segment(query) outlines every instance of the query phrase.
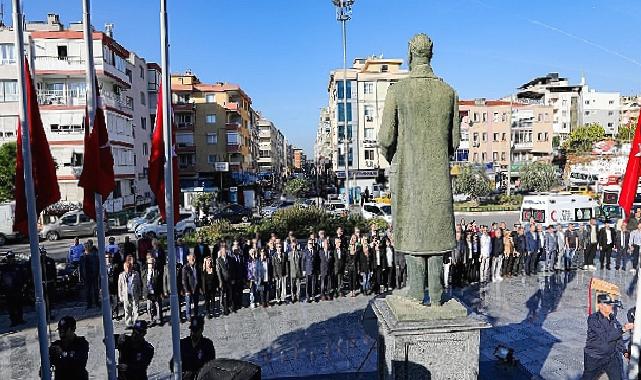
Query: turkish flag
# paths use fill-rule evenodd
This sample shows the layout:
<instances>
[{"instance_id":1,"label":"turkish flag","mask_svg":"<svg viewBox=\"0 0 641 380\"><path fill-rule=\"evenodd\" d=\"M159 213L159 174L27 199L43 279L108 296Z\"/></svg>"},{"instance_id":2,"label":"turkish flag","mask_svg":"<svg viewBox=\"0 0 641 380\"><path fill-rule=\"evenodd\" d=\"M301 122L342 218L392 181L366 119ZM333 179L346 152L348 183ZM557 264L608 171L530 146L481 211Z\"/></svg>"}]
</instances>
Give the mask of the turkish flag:
<instances>
[{"instance_id":1,"label":"turkish flag","mask_svg":"<svg viewBox=\"0 0 641 380\"><path fill-rule=\"evenodd\" d=\"M158 93L155 128L153 132L150 158L149 163L149 172L148 181L151 189L154 193L158 204L162 219L166 222L165 187L165 178L164 174L165 164L164 139L163 132L163 111L162 86L160 86ZM178 222L179 214L179 203L180 189L177 157L175 151L175 145L172 141L173 190L173 199L174 225ZM173 133L172 132L172 140L176 140Z\"/></svg>"},{"instance_id":2,"label":"turkish flag","mask_svg":"<svg viewBox=\"0 0 641 380\"><path fill-rule=\"evenodd\" d=\"M83 169L77 185L84 188L83 210L90 218L96 220L95 199L95 194L101 194L103 202L115 188L114 160L112 155L106 123L103 109L96 105L96 108L93 127L88 135L85 135L85 145ZM86 130L89 126L89 116L86 111L84 121ZM94 91L98 91L98 86L96 82Z\"/></svg>"},{"instance_id":3,"label":"turkish flag","mask_svg":"<svg viewBox=\"0 0 641 380\"><path fill-rule=\"evenodd\" d=\"M619 204L623 209L628 217L631 215L631 210L637 191L640 176L641 164L641 117L640 117L636 128L632 144L625 173L623 177L619 199Z\"/></svg>"},{"instance_id":4,"label":"turkish flag","mask_svg":"<svg viewBox=\"0 0 641 380\"><path fill-rule=\"evenodd\" d=\"M36 213L40 214L45 208L59 201L61 197L56 172L56 165L52 157L40 115L36 92L31 77L27 59L24 60L26 97L27 112L25 116L29 127L29 134L32 162L32 175L36 205ZM24 164L22 154L22 126L18 120L17 141L16 174L15 195L16 201L14 230L28 236L28 226L27 203L25 192Z\"/></svg>"}]
</instances>

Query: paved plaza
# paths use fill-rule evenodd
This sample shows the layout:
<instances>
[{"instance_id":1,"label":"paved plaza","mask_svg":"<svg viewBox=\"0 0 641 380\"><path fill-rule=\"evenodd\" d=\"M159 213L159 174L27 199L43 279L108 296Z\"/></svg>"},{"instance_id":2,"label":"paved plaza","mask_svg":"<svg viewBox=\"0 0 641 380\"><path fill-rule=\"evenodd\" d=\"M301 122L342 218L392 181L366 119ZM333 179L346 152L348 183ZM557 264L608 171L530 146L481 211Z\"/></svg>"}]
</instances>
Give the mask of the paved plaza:
<instances>
[{"instance_id":1,"label":"paved plaza","mask_svg":"<svg viewBox=\"0 0 641 380\"><path fill-rule=\"evenodd\" d=\"M371 297L342 298L333 301L308 304L293 304L265 309L245 309L226 317L206 321L205 334L213 340L219 357L245 359L260 365L265 379L285 378L290 377L310 379L373 379L376 368L376 355L375 342L371 335L373 323L366 308ZM634 279L633 273L616 271L594 272L577 271L547 276L516 277L483 286L476 285L454 292L478 313L488 318L494 327L482 332L481 339L482 378L495 378L493 358L493 350L499 343L513 348L521 365L537 378L550 379L578 379L582 370L582 352L585 340L586 328L587 284L593 275L618 284L622 290L625 311L634 304L629 286ZM34 379L39 364L34 313L28 313L28 328L17 332L9 330L6 314L0 317L0 377L14 379ZM105 376L101 318L95 313L87 314L83 308L76 307L55 311L59 317L64 313L80 316L78 333L87 337L91 346L88 368L91 378L102 380ZM168 362L171 356L170 327L166 326L150 328L148 338L157 350L150 369L150 379L168 379ZM123 332L123 322L116 322L116 332ZM183 324L183 337L187 334L187 325ZM624 312L618 318L623 322Z\"/></svg>"}]
</instances>

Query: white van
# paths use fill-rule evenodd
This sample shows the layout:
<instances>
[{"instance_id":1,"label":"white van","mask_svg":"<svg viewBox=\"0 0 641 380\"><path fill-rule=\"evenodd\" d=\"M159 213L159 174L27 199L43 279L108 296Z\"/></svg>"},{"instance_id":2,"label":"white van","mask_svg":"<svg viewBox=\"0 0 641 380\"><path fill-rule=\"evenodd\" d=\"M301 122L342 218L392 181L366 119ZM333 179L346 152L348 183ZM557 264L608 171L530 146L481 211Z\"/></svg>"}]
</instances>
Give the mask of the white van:
<instances>
[{"instance_id":1,"label":"white van","mask_svg":"<svg viewBox=\"0 0 641 380\"><path fill-rule=\"evenodd\" d=\"M597 201L586 195L566 193L537 193L539 194L526 195L523 199L520 212L520 220L522 224L528 223L531 217L536 222L545 226L549 225L573 223L588 223L591 218L600 216L600 209Z\"/></svg>"},{"instance_id":2,"label":"white van","mask_svg":"<svg viewBox=\"0 0 641 380\"><path fill-rule=\"evenodd\" d=\"M8 239L13 239L17 238L17 233L13 229L15 214L15 202L11 203L0 204L0 246L4 245Z\"/></svg>"},{"instance_id":3,"label":"white van","mask_svg":"<svg viewBox=\"0 0 641 380\"><path fill-rule=\"evenodd\" d=\"M369 203L365 203L362 208L362 212L363 218L367 220L378 217L383 218L388 224L392 224L392 216L391 205L385 204Z\"/></svg>"}]
</instances>

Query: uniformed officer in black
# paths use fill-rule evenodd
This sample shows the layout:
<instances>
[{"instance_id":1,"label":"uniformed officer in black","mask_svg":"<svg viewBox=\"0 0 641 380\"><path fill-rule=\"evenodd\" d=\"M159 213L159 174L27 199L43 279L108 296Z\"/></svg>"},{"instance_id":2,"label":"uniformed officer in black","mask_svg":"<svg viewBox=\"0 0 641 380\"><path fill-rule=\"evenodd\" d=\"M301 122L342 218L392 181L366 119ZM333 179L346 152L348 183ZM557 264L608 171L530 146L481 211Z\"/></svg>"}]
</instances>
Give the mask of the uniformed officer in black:
<instances>
[{"instance_id":1,"label":"uniformed officer in black","mask_svg":"<svg viewBox=\"0 0 641 380\"><path fill-rule=\"evenodd\" d=\"M151 362L154 355L154 347L144 339L147 331L147 322L143 320L136 320L134 324L131 336L123 334L115 334L116 347L119 351L118 370L118 380L147 380L147 369Z\"/></svg>"},{"instance_id":2,"label":"uniformed officer in black","mask_svg":"<svg viewBox=\"0 0 641 380\"><path fill-rule=\"evenodd\" d=\"M614 300L607 294L599 294L597 297L597 312L590 315L587 321L588 327L586 343L584 351L584 367L583 380L589 380L598 379L602 373L607 373L609 380L621 380L623 371L621 355L625 353L626 349L623 340L623 334L627 331L634 329L634 324L629 322L622 327L613 313L615 305L620 303Z\"/></svg>"},{"instance_id":3,"label":"uniformed officer in black","mask_svg":"<svg viewBox=\"0 0 641 380\"><path fill-rule=\"evenodd\" d=\"M70 316L63 316L58 323L58 331L60 339L52 343L49 349L50 362L54 369L55 379L74 380L88 380L88 374L86 367L89 349L89 344L85 338L75 334L76 326L76 320Z\"/></svg>"},{"instance_id":4,"label":"uniformed officer in black","mask_svg":"<svg viewBox=\"0 0 641 380\"><path fill-rule=\"evenodd\" d=\"M204 320L204 316L192 316L190 323L190 336L180 340L180 345L182 368L182 380L191 380L196 379L201 368L208 362L215 359L215 349L213 343L210 339L203 337ZM173 360L169 365L173 372Z\"/></svg>"}]
</instances>

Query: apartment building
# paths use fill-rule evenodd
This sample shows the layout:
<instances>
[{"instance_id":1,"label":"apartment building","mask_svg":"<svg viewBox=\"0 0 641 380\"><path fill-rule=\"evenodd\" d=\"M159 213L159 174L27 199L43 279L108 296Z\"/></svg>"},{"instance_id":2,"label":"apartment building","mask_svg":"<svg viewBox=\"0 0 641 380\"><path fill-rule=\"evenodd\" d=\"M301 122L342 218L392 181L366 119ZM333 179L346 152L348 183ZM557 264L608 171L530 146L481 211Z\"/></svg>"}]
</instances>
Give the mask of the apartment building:
<instances>
[{"instance_id":1,"label":"apartment building","mask_svg":"<svg viewBox=\"0 0 641 380\"><path fill-rule=\"evenodd\" d=\"M631 125L636 126L638 121L639 114L641 109L641 98L637 95L633 96L621 96L620 100L619 121L620 125Z\"/></svg>"},{"instance_id":2,"label":"apartment building","mask_svg":"<svg viewBox=\"0 0 641 380\"><path fill-rule=\"evenodd\" d=\"M286 171L286 159L285 152L284 137L281 131L275 127L274 123L266 118L260 117L257 122L258 130L258 147L259 151L258 160L258 173L272 173L274 180L274 184L280 183L281 178Z\"/></svg>"},{"instance_id":3,"label":"apartment building","mask_svg":"<svg viewBox=\"0 0 641 380\"><path fill-rule=\"evenodd\" d=\"M474 100L461 100L459 107L461 119L462 140L456 155L459 161L466 161L476 164L483 164L497 172L505 171L511 163L516 171L521 164L538 160L550 160L552 155L553 119L553 105L531 104L493 100L488 100L481 98ZM464 147L468 147L466 152Z\"/></svg>"},{"instance_id":4,"label":"apartment building","mask_svg":"<svg viewBox=\"0 0 641 380\"><path fill-rule=\"evenodd\" d=\"M326 161L331 163L332 156L335 151L334 139L332 137L331 118L329 110L327 107L322 107L320 113L316 134L314 148L314 158L316 162Z\"/></svg>"},{"instance_id":5,"label":"apartment building","mask_svg":"<svg viewBox=\"0 0 641 380\"><path fill-rule=\"evenodd\" d=\"M81 23L73 23L66 27L61 23L58 14L49 14L46 21L27 22L25 43L35 81L42 119L54 159L58 165L57 173L63 202L80 203L83 198L83 189L76 185L81 172L84 154L84 132L83 119L85 114L86 68L85 49ZM140 78L141 67L143 77L146 65L145 61L121 45L113 38L113 27L109 25L105 32L93 32L94 58L100 93L100 102L105 111L106 122L115 163L116 189L105 202L106 211L113 214L135 206L149 204L152 200L149 188L136 177L137 167L149 159L144 153L144 144L150 144L150 133L144 133L138 120L149 119L148 109L145 105L147 86L144 78ZM15 140L18 107L17 74L15 63L15 40L11 28L2 28L0 32L0 80L3 94L0 100L0 142Z\"/></svg>"},{"instance_id":6,"label":"apartment building","mask_svg":"<svg viewBox=\"0 0 641 380\"><path fill-rule=\"evenodd\" d=\"M295 171L300 172L304 168L307 158L302 148L293 148L293 167Z\"/></svg>"},{"instance_id":7,"label":"apartment building","mask_svg":"<svg viewBox=\"0 0 641 380\"><path fill-rule=\"evenodd\" d=\"M606 135L612 136L616 136L619 126L620 110L621 106L620 101L620 94L617 92L600 92L590 88L586 84L582 93L582 116L584 124L600 124L604 129Z\"/></svg>"},{"instance_id":8,"label":"apartment building","mask_svg":"<svg viewBox=\"0 0 641 380\"><path fill-rule=\"evenodd\" d=\"M231 172L233 178L237 179L257 171L257 140L256 115L251 106L251 99L238 85L225 83L206 84L201 82L195 74L189 71L181 74L172 74L171 79L173 109L175 114L177 154L179 161L181 188L187 190L199 187L210 188L217 187L220 171Z\"/></svg>"},{"instance_id":9,"label":"apartment building","mask_svg":"<svg viewBox=\"0 0 641 380\"><path fill-rule=\"evenodd\" d=\"M378 57L356 58L351 68L348 68L346 77L347 81L344 89L344 71L340 69L330 72L328 87L329 103L327 109L329 116L329 127L331 135L331 141L327 150L331 148L333 152L331 157L333 169L339 179L345 179L345 147L344 140L346 127L348 140L347 161L350 172L351 186L360 187L362 192L367 187L371 188L381 174L389 167L389 163L379 153L379 147L377 138L381 123L386 94L390 85L407 76L409 71L402 69L403 60ZM347 105L346 116L344 110L344 99Z\"/></svg>"}]
</instances>

